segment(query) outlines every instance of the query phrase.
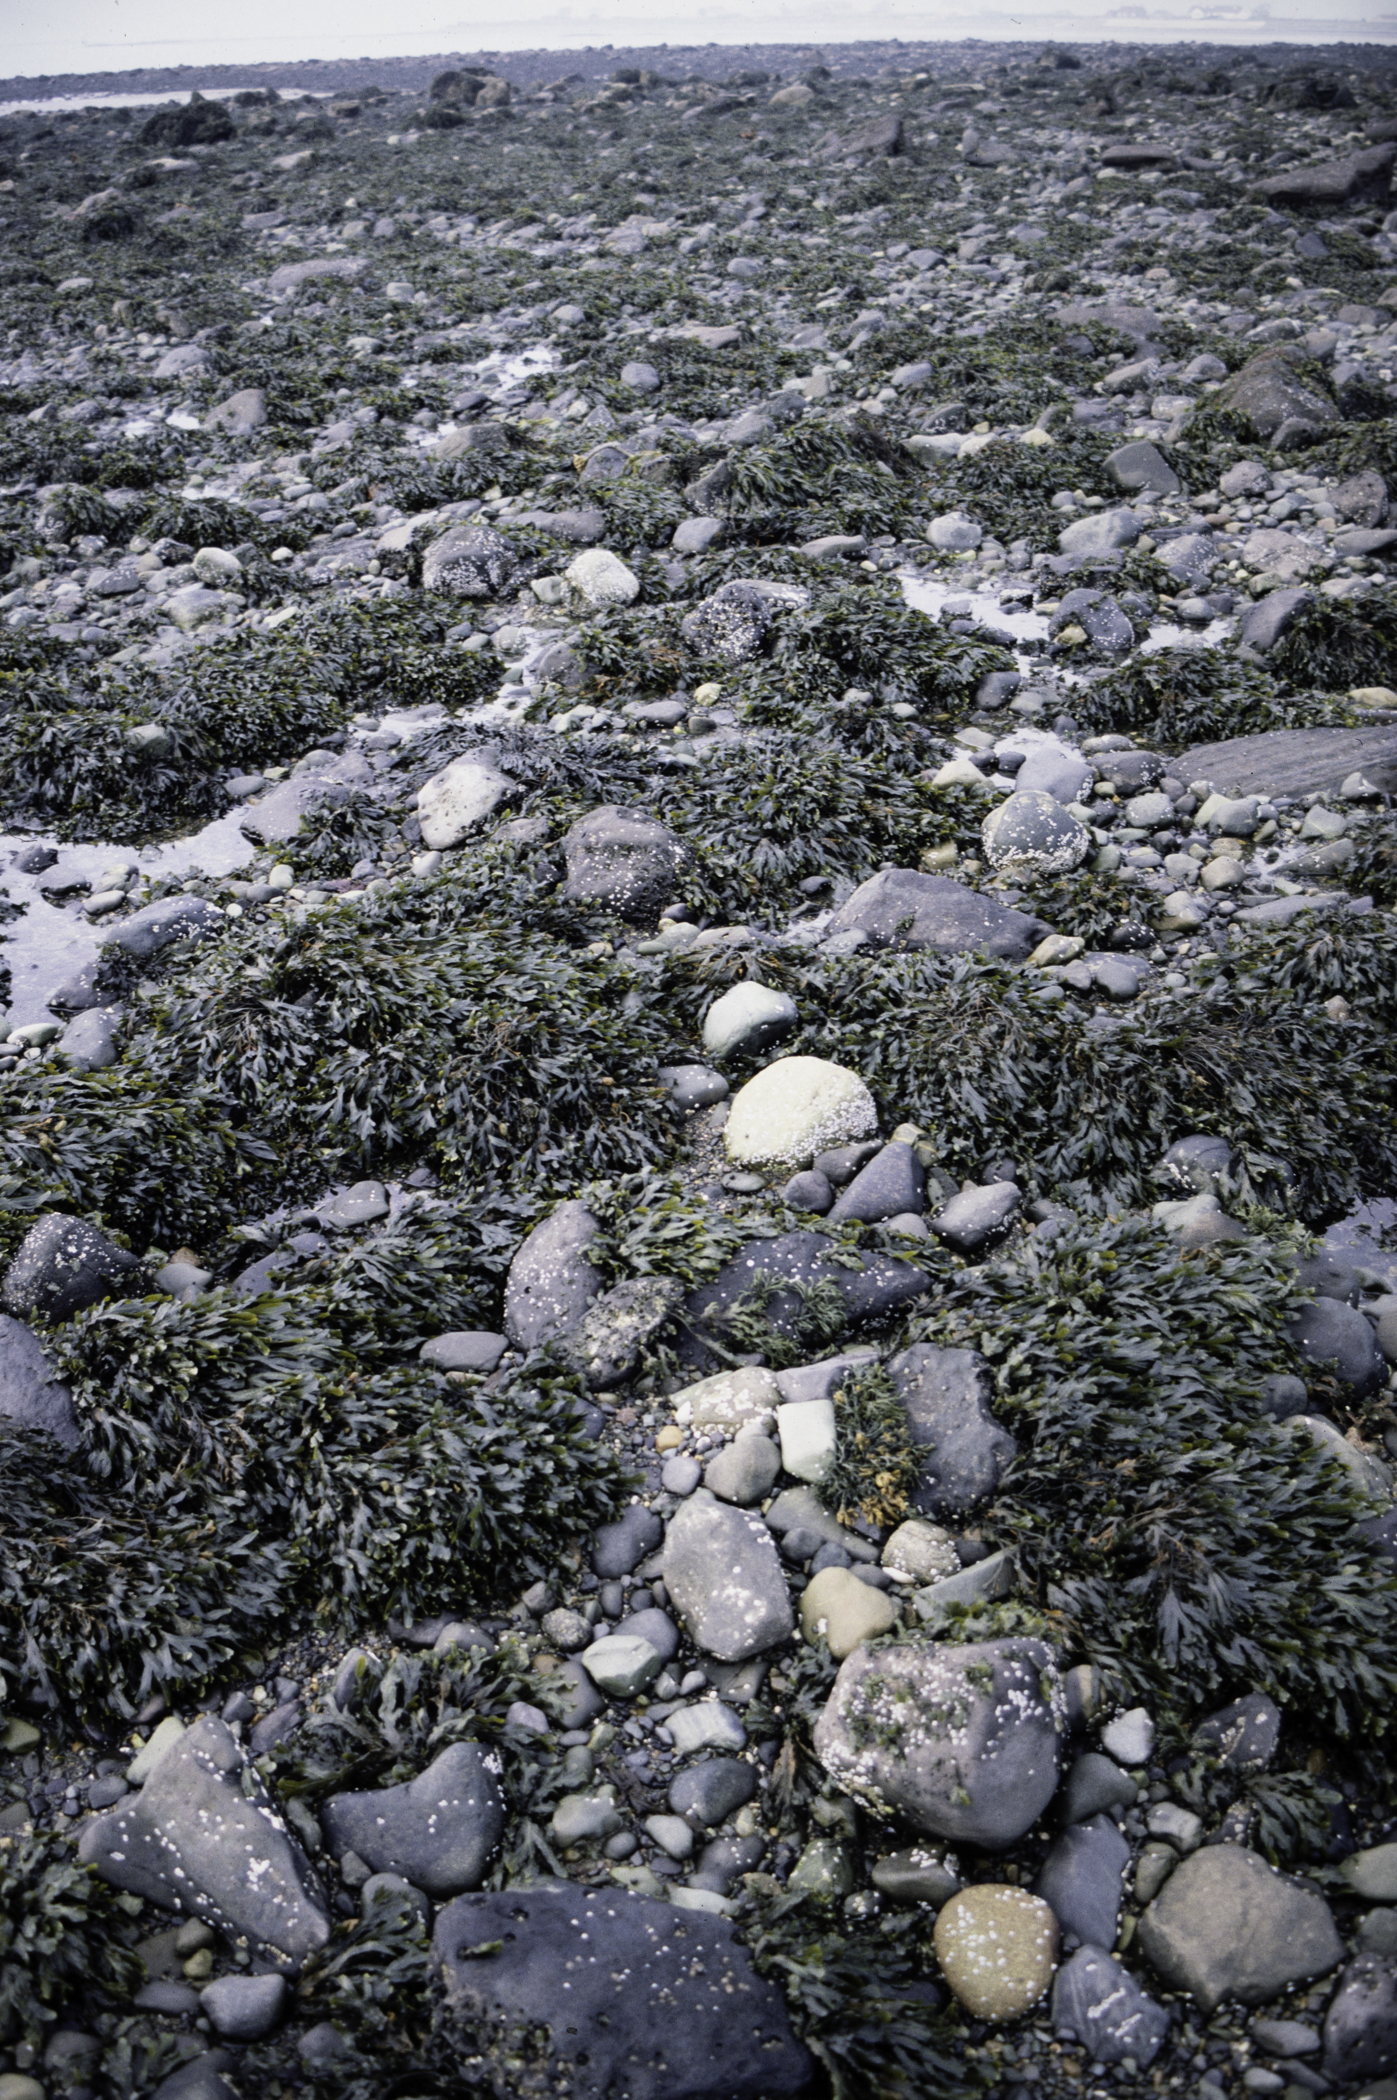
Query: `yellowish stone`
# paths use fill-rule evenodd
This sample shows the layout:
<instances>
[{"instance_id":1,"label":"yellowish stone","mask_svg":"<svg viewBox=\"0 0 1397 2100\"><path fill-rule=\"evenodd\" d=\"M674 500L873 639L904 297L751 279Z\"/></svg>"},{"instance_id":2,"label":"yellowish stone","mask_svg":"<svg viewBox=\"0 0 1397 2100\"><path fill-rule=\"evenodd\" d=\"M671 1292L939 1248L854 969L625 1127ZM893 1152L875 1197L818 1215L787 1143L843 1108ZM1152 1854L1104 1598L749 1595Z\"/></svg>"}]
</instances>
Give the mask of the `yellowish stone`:
<instances>
[{"instance_id":1,"label":"yellowish stone","mask_svg":"<svg viewBox=\"0 0 1397 2100\"><path fill-rule=\"evenodd\" d=\"M1053 1912L1044 1900L1012 1885L988 1884L971 1886L950 1898L938 1915L932 1940L944 1974L955 1997L975 2018L1005 2022L1023 2015L1040 2000L1052 1979L1059 1945L1059 1928Z\"/></svg>"},{"instance_id":2,"label":"yellowish stone","mask_svg":"<svg viewBox=\"0 0 1397 2100\"><path fill-rule=\"evenodd\" d=\"M802 1629L806 1640L813 1643L822 1633L835 1660L842 1661L865 1641L891 1630L897 1622L896 1610L886 1593L859 1580L849 1569L830 1566L818 1572L809 1582L800 1599Z\"/></svg>"},{"instance_id":3,"label":"yellowish stone","mask_svg":"<svg viewBox=\"0 0 1397 2100\"><path fill-rule=\"evenodd\" d=\"M684 1440L684 1433L678 1425L670 1424L660 1430L655 1439L655 1447L658 1452L665 1452L673 1450L681 1446Z\"/></svg>"}]
</instances>

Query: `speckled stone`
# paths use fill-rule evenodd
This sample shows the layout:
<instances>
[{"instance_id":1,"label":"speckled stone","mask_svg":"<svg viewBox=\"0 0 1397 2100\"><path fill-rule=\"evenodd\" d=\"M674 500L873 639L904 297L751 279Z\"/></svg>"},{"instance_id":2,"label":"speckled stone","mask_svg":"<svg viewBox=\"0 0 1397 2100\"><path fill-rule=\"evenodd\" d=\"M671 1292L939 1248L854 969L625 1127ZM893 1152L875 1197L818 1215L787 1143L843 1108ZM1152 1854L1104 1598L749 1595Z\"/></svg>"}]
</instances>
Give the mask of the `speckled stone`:
<instances>
[{"instance_id":1,"label":"speckled stone","mask_svg":"<svg viewBox=\"0 0 1397 2100\"><path fill-rule=\"evenodd\" d=\"M972 1886L951 1897L939 1913L933 1935L934 1948L949 1986L960 2003L976 2018L1002 2022L1021 2016L1041 1999L1053 1977L1059 1943L1059 1929L1048 1903L1014 1886L988 1884Z\"/></svg>"}]
</instances>

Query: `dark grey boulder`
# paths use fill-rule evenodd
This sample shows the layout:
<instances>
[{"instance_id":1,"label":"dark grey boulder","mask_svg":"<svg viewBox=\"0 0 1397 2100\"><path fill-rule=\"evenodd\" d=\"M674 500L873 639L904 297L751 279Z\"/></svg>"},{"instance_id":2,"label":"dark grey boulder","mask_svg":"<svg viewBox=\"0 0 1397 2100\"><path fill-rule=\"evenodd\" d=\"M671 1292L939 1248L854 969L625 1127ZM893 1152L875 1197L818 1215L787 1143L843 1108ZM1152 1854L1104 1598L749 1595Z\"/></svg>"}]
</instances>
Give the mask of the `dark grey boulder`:
<instances>
[{"instance_id":1,"label":"dark grey boulder","mask_svg":"<svg viewBox=\"0 0 1397 2100\"><path fill-rule=\"evenodd\" d=\"M1231 1769L1246 1773L1256 1773L1267 1768L1278 1746L1281 1723L1280 1709L1268 1695L1254 1692L1207 1717L1194 1731L1194 1746Z\"/></svg>"},{"instance_id":2,"label":"dark grey boulder","mask_svg":"<svg viewBox=\"0 0 1397 2100\"><path fill-rule=\"evenodd\" d=\"M1276 206L1321 205L1332 207L1364 201L1383 202L1389 197L1393 164L1397 157L1397 144L1384 142L1338 159L1291 169L1258 182L1255 194Z\"/></svg>"},{"instance_id":3,"label":"dark grey boulder","mask_svg":"<svg viewBox=\"0 0 1397 2100\"><path fill-rule=\"evenodd\" d=\"M209 937L224 930L226 922L216 907L197 897L182 896L163 899L139 910L117 924L103 938L103 946L120 951L138 961L147 960L178 942L190 942Z\"/></svg>"},{"instance_id":4,"label":"dark grey boulder","mask_svg":"<svg viewBox=\"0 0 1397 2100\"><path fill-rule=\"evenodd\" d=\"M1064 1932L1089 1945L1112 1948L1118 1933L1124 1874L1130 1859L1130 1845L1108 1815L1100 1814L1072 1823L1053 1844L1034 1884L1034 1892L1048 1902Z\"/></svg>"},{"instance_id":5,"label":"dark grey boulder","mask_svg":"<svg viewBox=\"0 0 1397 2100\"><path fill-rule=\"evenodd\" d=\"M904 125L900 112L890 112L842 134L829 136L819 148L819 158L826 160L860 160L897 155L904 150Z\"/></svg>"},{"instance_id":6,"label":"dark grey boulder","mask_svg":"<svg viewBox=\"0 0 1397 2100\"><path fill-rule=\"evenodd\" d=\"M499 1756L475 1742L448 1745L416 1779L385 1789L331 1795L320 1807L320 1818L330 1849L337 1856L352 1850L375 1872L398 1874L437 1900L479 1886L504 1827L504 1804L498 1780Z\"/></svg>"},{"instance_id":7,"label":"dark grey boulder","mask_svg":"<svg viewBox=\"0 0 1397 2100\"><path fill-rule=\"evenodd\" d=\"M920 1213L924 1207L925 1171L911 1144L896 1140L887 1143L856 1175L838 1197L829 1214L834 1221L849 1219L870 1223L907 1213Z\"/></svg>"},{"instance_id":8,"label":"dark grey boulder","mask_svg":"<svg viewBox=\"0 0 1397 2100\"><path fill-rule=\"evenodd\" d=\"M1099 773L1121 794L1129 796L1155 789L1169 770L1169 763L1161 754L1142 749L1102 752L1093 761Z\"/></svg>"},{"instance_id":9,"label":"dark grey boulder","mask_svg":"<svg viewBox=\"0 0 1397 2100\"><path fill-rule=\"evenodd\" d=\"M259 2040L269 2034L280 2024L289 1998L287 1980L280 1974L260 1975L226 1975L209 1984L200 1994L201 2009L216 2034L226 2040L243 2043Z\"/></svg>"},{"instance_id":10,"label":"dark grey boulder","mask_svg":"<svg viewBox=\"0 0 1397 2100\"><path fill-rule=\"evenodd\" d=\"M1177 776L1186 780L1210 780L1218 791L1234 798L1252 794L1270 797L1339 791L1348 776L1357 770L1382 792L1397 791L1397 728L1349 729L1275 730L1192 748L1171 762Z\"/></svg>"},{"instance_id":11,"label":"dark grey boulder","mask_svg":"<svg viewBox=\"0 0 1397 2100\"><path fill-rule=\"evenodd\" d=\"M1181 584L1191 585L1195 590L1204 588L1220 553L1218 544L1210 533L1185 533L1165 543L1158 551L1157 559L1172 575L1176 588Z\"/></svg>"},{"instance_id":12,"label":"dark grey boulder","mask_svg":"<svg viewBox=\"0 0 1397 2100\"><path fill-rule=\"evenodd\" d=\"M1271 591L1253 603L1243 614L1239 623L1238 642L1243 649L1263 655L1287 632L1301 612L1315 601L1314 592L1300 585Z\"/></svg>"},{"instance_id":13,"label":"dark grey boulder","mask_svg":"<svg viewBox=\"0 0 1397 2100\"><path fill-rule=\"evenodd\" d=\"M1083 1822L1115 1806L1130 1807L1137 1801L1139 1790L1135 1782L1110 1758L1099 1752L1088 1751L1081 1754L1074 1762L1065 1780L1062 1797L1062 1814L1065 1824Z\"/></svg>"},{"instance_id":14,"label":"dark grey boulder","mask_svg":"<svg viewBox=\"0 0 1397 2100\"><path fill-rule=\"evenodd\" d=\"M595 1299L564 1341L566 1352L583 1373L591 1389L603 1392L617 1386L635 1369L644 1348L656 1339L678 1308L685 1292L681 1279L649 1276L628 1278Z\"/></svg>"},{"instance_id":15,"label":"dark grey boulder","mask_svg":"<svg viewBox=\"0 0 1397 2100\"><path fill-rule=\"evenodd\" d=\"M1169 2015L1108 1952L1097 1946L1082 1946L1062 1965L1053 1984L1052 2019L1056 2032L1074 2037L1098 2063L1118 2063L1128 2056L1143 2071L1154 2061L1168 2035Z\"/></svg>"},{"instance_id":16,"label":"dark grey boulder","mask_svg":"<svg viewBox=\"0 0 1397 2100\"><path fill-rule=\"evenodd\" d=\"M433 1337L423 1343L417 1353L420 1362L444 1371L472 1371L488 1374L496 1369L507 1346L506 1336L482 1330L461 1330Z\"/></svg>"},{"instance_id":17,"label":"dark grey boulder","mask_svg":"<svg viewBox=\"0 0 1397 2100\"><path fill-rule=\"evenodd\" d=\"M1295 345L1283 344L1264 347L1218 388L1210 398L1210 408L1225 408L1248 420L1257 438L1271 439L1286 421L1300 420L1319 428L1337 421L1340 415L1331 399L1297 369L1306 357Z\"/></svg>"},{"instance_id":18,"label":"dark grey boulder","mask_svg":"<svg viewBox=\"0 0 1397 2100\"><path fill-rule=\"evenodd\" d=\"M1051 1650L1039 1640L1015 1639L963 1645L939 1644L924 1637L897 1642L873 1651L861 1645L844 1661L814 1733L815 1753L836 1783L882 1810L905 1818L917 1831L989 1850L999 1850L1021 1838L1047 1806L1056 1788L1064 1705Z\"/></svg>"},{"instance_id":19,"label":"dark grey boulder","mask_svg":"<svg viewBox=\"0 0 1397 2100\"><path fill-rule=\"evenodd\" d=\"M642 809L609 804L594 810L573 824L563 841L568 876L563 894L569 901L596 906L632 922L653 921L664 903L672 899L689 857L687 848L668 828Z\"/></svg>"},{"instance_id":20,"label":"dark grey boulder","mask_svg":"<svg viewBox=\"0 0 1397 2100\"><path fill-rule=\"evenodd\" d=\"M233 2068L233 2052L225 2050L210 2050L167 2076L154 2090L150 2100L239 2100L234 2088L221 2073Z\"/></svg>"},{"instance_id":21,"label":"dark grey boulder","mask_svg":"<svg viewBox=\"0 0 1397 2100\"><path fill-rule=\"evenodd\" d=\"M765 1840L758 1834L745 1837L721 1837L710 1841L703 1849L696 1869L690 1876L689 1885L726 1896L739 1876L758 1868L765 1851Z\"/></svg>"},{"instance_id":22,"label":"dark grey boulder","mask_svg":"<svg viewBox=\"0 0 1397 2100\"><path fill-rule=\"evenodd\" d=\"M26 1427L46 1432L67 1449L74 1448L82 1441L69 1387L57 1378L40 1342L27 1325L6 1315L0 1315L0 1416Z\"/></svg>"},{"instance_id":23,"label":"dark grey boulder","mask_svg":"<svg viewBox=\"0 0 1397 2100\"><path fill-rule=\"evenodd\" d=\"M1280 1875L1253 1852L1233 1843L1205 1847L1180 1862L1142 1916L1137 1936L1142 1953L1168 1987L1189 1993L1209 2016L1228 1995L1248 2005L1265 2003L1291 1984L1324 1975L1341 1961L1344 1952L1328 1904L1313 1888Z\"/></svg>"},{"instance_id":24,"label":"dark grey boulder","mask_svg":"<svg viewBox=\"0 0 1397 2100\"><path fill-rule=\"evenodd\" d=\"M1180 479L1156 445L1146 440L1134 440L1121 445L1108 455L1104 463L1107 472L1120 490L1131 495L1147 490L1163 494L1176 494L1181 488Z\"/></svg>"},{"instance_id":25,"label":"dark grey boulder","mask_svg":"<svg viewBox=\"0 0 1397 2100\"><path fill-rule=\"evenodd\" d=\"M781 1285L766 1302L762 1318L778 1333L793 1335L801 1331L805 1300L798 1294L818 1284L831 1284L843 1298L850 1326L877 1318L923 1295L929 1286L925 1273L908 1263L889 1257L863 1253L861 1269L845 1268L831 1257L829 1239L815 1232L798 1232L748 1243L715 1277L690 1294L685 1306L685 1329L676 1352L684 1366L708 1368L718 1361L704 1344L705 1331L723 1341L726 1317L761 1276Z\"/></svg>"},{"instance_id":26,"label":"dark grey boulder","mask_svg":"<svg viewBox=\"0 0 1397 2100\"><path fill-rule=\"evenodd\" d=\"M347 804L355 792L368 786L375 777L366 760L355 751L320 768L286 779L245 810L238 825L244 836L257 844L269 847L289 841L299 834L304 816L313 809L333 809ZM137 914L118 929L118 933L129 930L143 914ZM172 903L200 903L198 899L173 899ZM223 925L222 917L209 906L204 907ZM158 905L148 908L153 911L164 908Z\"/></svg>"},{"instance_id":27,"label":"dark grey boulder","mask_svg":"<svg viewBox=\"0 0 1397 2100\"><path fill-rule=\"evenodd\" d=\"M518 2090L513 2062L519 2033L538 2037L546 2090L566 2091L571 2100L740 2100L795 2100L811 2090L814 2065L791 2031L779 1986L757 1977L728 1920L608 1888L546 1883L458 1899L438 1917L433 1946L444 1979L446 2029L458 2028L472 2055L480 2048L498 2090Z\"/></svg>"},{"instance_id":28,"label":"dark grey boulder","mask_svg":"<svg viewBox=\"0 0 1397 2100\"><path fill-rule=\"evenodd\" d=\"M158 1761L139 1792L126 1797L116 1809L87 1823L79 1842L79 1859L112 1885L202 1920L233 1940L244 1934L252 1948L282 1969L293 1971L328 1942L331 1928L322 1893L306 1857L278 1813L256 1771L224 1723L208 1715L198 1718Z\"/></svg>"},{"instance_id":29,"label":"dark grey boulder","mask_svg":"<svg viewBox=\"0 0 1397 2100\"><path fill-rule=\"evenodd\" d=\"M1397 2070L1397 1959L1366 1953L1347 1963L1325 2016L1323 2075L1343 2087L1352 2081L1383 2078Z\"/></svg>"},{"instance_id":30,"label":"dark grey boulder","mask_svg":"<svg viewBox=\"0 0 1397 2100\"><path fill-rule=\"evenodd\" d=\"M620 1519L599 1529L594 1540L592 1558L593 1569L602 1580L617 1580L633 1571L645 1557L660 1545L663 1535L663 1524L658 1515L642 1503L633 1501L627 1508Z\"/></svg>"},{"instance_id":31,"label":"dark grey boulder","mask_svg":"<svg viewBox=\"0 0 1397 2100\"><path fill-rule=\"evenodd\" d=\"M997 1182L962 1191L951 1199L931 1220L931 1230L959 1253L973 1252L1001 1233L1018 1209L1021 1198L1019 1189L1011 1182Z\"/></svg>"},{"instance_id":32,"label":"dark grey boulder","mask_svg":"<svg viewBox=\"0 0 1397 2100\"><path fill-rule=\"evenodd\" d=\"M1386 1365L1367 1317L1353 1307L1326 1296L1303 1306L1285 1323L1285 1332L1308 1365L1329 1370L1350 1393L1360 1398L1372 1395L1386 1380Z\"/></svg>"},{"instance_id":33,"label":"dark grey boulder","mask_svg":"<svg viewBox=\"0 0 1397 2100\"><path fill-rule=\"evenodd\" d=\"M766 594L750 584L736 581L726 584L696 607L681 623L681 633L687 646L698 655L733 664L744 663L759 653L774 620L773 604Z\"/></svg>"},{"instance_id":34,"label":"dark grey boulder","mask_svg":"<svg viewBox=\"0 0 1397 2100\"><path fill-rule=\"evenodd\" d=\"M814 1168L796 1174L781 1188L782 1199L793 1208L824 1216L828 1214L835 1200L834 1190L826 1176Z\"/></svg>"},{"instance_id":35,"label":"dark grey boulder","mask_svg":"<svg viewBox=\"0 0 1397 2100\"><path fill-rule=\"evenodd\" d=\"M1335 509L1340 517L1361 528L1375 528L1383 524L1388 512L1388 490L1382 475L1370 468L1349 476L1333 488L1332 497Z\"/></svg>"},{"instance_id":36,"label":"dark grey boulder","mask_svg":"<svg viewBox=\"0 0 1397 2100\"><path fill-rule=\"evenodd\" d=\"M1172 1182L1196 1194L1217 1193L1218 1182L1231 1174L1236 1157L1234 1149L1226 1139L1205 1134L1191 1134L1176 1141L1166 1151L1162 1164Z\"/></svg>"},{"instance_id":37,"label":"dark grey boulder","mask_svg":"<svg viewBox=\"0 0 1397 2100\"><path fill-rule=\"evenodd\" d=\"M659 1067L657 1077L669 1092L677 1108L684 1113L713 1105L727 1097L730 1090L728 1080L710 1068L700 1064Z\"/></svg>"},{"instance_id":38,"label":"dark grey boulder","mask_svg":"<svg viewBox=\"0 0 1397 2100\"><path fill-rule=\"evenodd\" d=\"M431 544L424 556L422 570L423 588L470 598L493 597L506 587L519 565L516 551L502 535L485 526L453 527Z\"/></svg>"},{"instance_id":39,"label":"dark grey boulder","mask_svg":"<svg viewBox=\"0 0 1397 2100\"><path fill-rule=\"evenodd\" d=\"M103 1005L109 995L104 985L109 972L104 966L105 958L100 955L87 963L48 996L47 1003L51 1011L60 1015L76 1016Z\"/></svg>"},{"instance_id":40,"label":"dark grey boulder","mask_svg":"<svg viewBox=\"0 0 1397 2100\"><path fill-rule=\"evenodd\" d=\"M794 1627L794 1614L772 1533L757 1515L715 1499L706 1489L698 1489L671 1517L664 1546L664 1577L669 1596L697 1647L723 1662L741 1662L787 1639Z\"/></svg>"},{"instance_id":41,"label":"dark grey boulder","mask_svg":"<svg viewBox=\"0 0 1397 2100\"><path fill-rule=\"evenodd\" d=\"M601 1289L601 1279L585 1253L598 1230L597 1220L581 1201L574 1199L562 1204L527 1236L511 1262L505 1293L505 1328L510 1341L529 1350L551 1341L559 1341L576 1327Z\"/></svg>"},{"instance_id":42,"label":"dark grey boulder","mask_svg":"<svg viewBox=\"0 0 1397 2100\"><path fill-rule=\"evenodd\" d=\"M982 821L981 834L984 850L993 867L1025 870L1046 874L1067 872L1078 867L1091 847L1091 833L1053 796L1042 791L1027 790L1011 794Z\"/></svg>"},{"instance_id":43,"label":"dark grey boulder","mask_svg":"<svg viewBox=\"0 0 1397 2100\"><path fill-rule=\"evenodd\" d=\"M953 954L983 951L1007 961L1022 961L1050 929L1035 917L996 903L952 879L912 870L885 870L861 884L829 921L828 936L860 931L872 946Z\"/></svg>"},{"instance_id":44,"label":"dark grey boulder","mask_svg":"<svg viewBox=\"0 0 1397 2100\"><path fill-rule=\"evenodd\" d=\"M116 1039L117 1013L98 1007L93 1007L75 1016L54 1048L54 1054L76 1071L106 1070L117 1061Z\"/></svg>"},{"instance_id":45,"label":"dark grey boulder","mask_svg":"<svg viewBox=\"0 0 1397 2100\"><path fill-rule=\"evenodd\" d=\"M886 1368L896 1384L914 1441L929 1448L919 1485L911 1500L918 1509L937 1516L963 1513L994 1492L1004 1469L1017 1452L1017 1441L995 1420L990 1408L993 1385L988 1365L978 1352L916 1344L890 1359Z\"/></svg>"},{"instance_id":46,"label":"dark grey boulder","mask_svg":"<svg viewBox=\"0 0 1397 2100\"><path fill-rule=\"evenodd\" d=\"M50 1212L36 1223L23 1240L0 1285L0 1297L9 1312L23 1317L38 1312L58 1321L127 1288L140 1268L138 1261L84 1221Z\"/></svg>"},{"instance_id":47,"label":"dark grey boulder","mask_svg":"<svg viewBox=\"0 0 1397 2100\"><path fill-rule=\"evenodd\" d=\"M717 1826L756 1796L758 1786L757 1775L753 1766L738 1759L716 1757L680 1772L672 1782L669 1791L669 1804L673 1812L708 1827Z\"/></svg>"}]
</instances>

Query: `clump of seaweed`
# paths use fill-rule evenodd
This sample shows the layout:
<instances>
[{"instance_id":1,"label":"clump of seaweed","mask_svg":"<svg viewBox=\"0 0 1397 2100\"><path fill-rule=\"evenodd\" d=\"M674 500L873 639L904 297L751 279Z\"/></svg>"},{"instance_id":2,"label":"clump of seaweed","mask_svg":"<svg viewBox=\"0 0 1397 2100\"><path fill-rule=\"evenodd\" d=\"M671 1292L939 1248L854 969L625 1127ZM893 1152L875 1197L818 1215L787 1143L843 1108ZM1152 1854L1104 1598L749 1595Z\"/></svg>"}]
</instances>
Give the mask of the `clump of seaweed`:
<instances>
[{"instance_id":1,"label":"clump of seaweed","mask_svg":"<svg viewBox=\"0 0 1397 2100\"><path fill-rule=\"evenodd\" d=\"M870 1369L848 1373L834 1393L836 1447L833 1462L817 1487L820 1499L844 1525L858 1521L884 1529L894 1527L905 1517L920 1475L922 1455L911 1439L906 1412L891 1376L878 1365Z\"/></svg>"}]
</instances>

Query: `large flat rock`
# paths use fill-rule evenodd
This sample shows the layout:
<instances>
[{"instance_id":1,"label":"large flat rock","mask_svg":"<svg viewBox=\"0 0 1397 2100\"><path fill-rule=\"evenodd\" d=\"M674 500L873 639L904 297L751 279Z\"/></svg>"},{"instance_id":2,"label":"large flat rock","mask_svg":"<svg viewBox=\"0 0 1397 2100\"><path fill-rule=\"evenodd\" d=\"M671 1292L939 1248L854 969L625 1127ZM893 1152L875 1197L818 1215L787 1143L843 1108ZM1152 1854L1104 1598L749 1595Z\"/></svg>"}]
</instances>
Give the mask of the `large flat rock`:
<instances>
[{"instance_id":1,"label":"large flat rock","mask_svg":"<svg viewBox=\"0 0 1397 2100\"><path fill-rule=\"evenodd\" d=\"M1358 770L1377 788L1390 792L1397 789L1397 727L1358 729L1324 728L1265 732L1192 748L1173 761L1171 770L1184 781L1210 779L1219 791L1234 796L1253 794L1272 796L1338 791L1349 775Z\"/></svg>"}]
</instances>

